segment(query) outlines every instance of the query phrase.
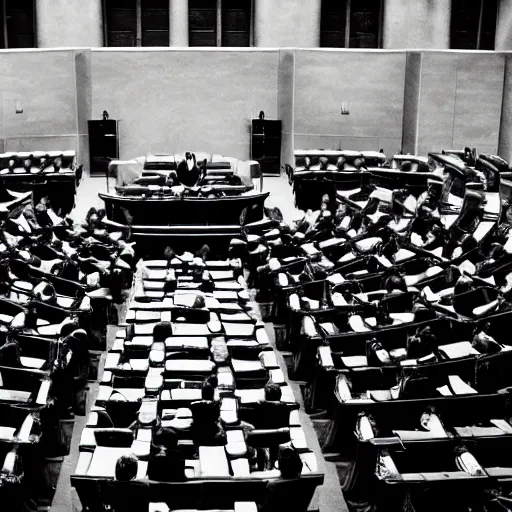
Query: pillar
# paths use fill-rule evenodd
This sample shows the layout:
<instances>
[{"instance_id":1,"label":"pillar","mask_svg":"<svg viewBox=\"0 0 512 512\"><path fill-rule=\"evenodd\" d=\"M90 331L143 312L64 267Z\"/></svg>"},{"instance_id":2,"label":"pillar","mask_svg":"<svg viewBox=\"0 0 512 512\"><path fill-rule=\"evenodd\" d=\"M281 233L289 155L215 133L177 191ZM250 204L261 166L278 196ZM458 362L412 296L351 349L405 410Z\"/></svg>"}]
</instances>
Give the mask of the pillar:
<instances>
[{"instance_id":1,"label":"pillar","mask_svg":"<svg viewBox=\"0 0 512 512\"><path fill-rule=\"evenodd\" d=\"M320 24L321 0L255 0L255 18L254 22L255 38L255 46L271 48L294 47L306 48L319 46L320 38Z\"/></svg>"},{"instance_id":2,"label":"pillar","mask_svg":"<svg viewBox=\"0 0 512 512\"><path fill-rule=\"evenodd\" d=\"M498 154L507 161L512 162L512 55L506 55L505 59L505 72L501 116L499 137Z\"/></svg>"},{"instance_id":3,"label":"pillar","mask_svg":"<svg viewBox=\"0 0 512 512\"><path fill-rule=\"evenodd\" d=\"M294 166L294 93L295 71L295 56L294 51L284 49L279 52L278 91L278 117L282 122L281 164L282 167L286 164Z\"/></svg>"},{"instance_id":4,"label":"pillar","mask_svg":"<svg viewBox=\"0 0 512 512\"><path fill-rule=\"evenodd\" d=\"M36 0L36 24L37 48L68 47L104 47L102 0Z\"/></svg>"},{"instance_id":5,"label":"pillar","mask_svg":"<svg viewBox=\"0 0 512 512\"><path fill-rule=\"evenodd\" d=\"M189 28L188 5L188 0L170 0L170 6L169 10L170 16L170 46L175 47L189 47Z\"/></svg>"},{"instance_id":6,"label":"pillar","mask_svg":"<svg viewBox=\"0 0 512 512\"><path fill-rule=\"evenodd\" d=\"M450 49L451 0L384 0L383 33L383 48L388 49Z\"/></svg>"},{"instance_id":7,"label":"pillar","mask_svg":"<svg viewBox=\"0 0 512 512\"><path fill-rule=\"evenodd\" d=\"M512 50L512 3L508 0L501 0L499 6L499 15L496 28L495 47L495 51L508 51Z\"/></svg>"}]
</instances>

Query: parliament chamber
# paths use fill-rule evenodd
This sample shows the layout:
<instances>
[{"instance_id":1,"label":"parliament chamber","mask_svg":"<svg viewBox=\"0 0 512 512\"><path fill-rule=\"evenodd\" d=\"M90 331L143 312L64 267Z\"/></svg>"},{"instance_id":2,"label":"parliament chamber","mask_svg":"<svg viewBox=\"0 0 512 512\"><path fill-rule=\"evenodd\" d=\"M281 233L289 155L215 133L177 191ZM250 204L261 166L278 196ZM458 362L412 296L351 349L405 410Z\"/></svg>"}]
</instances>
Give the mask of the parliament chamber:
<instances>
[{"instance_id":1,"label":"parliament chamber","mask_svg":"<svg viewBox=\"0 0 512 512\"><path fill-rule=\"evenodd\" d=\"M512 257L512 1L503 0L0 0L0 512L512 512Z\"/></svg>"}]
</instances>

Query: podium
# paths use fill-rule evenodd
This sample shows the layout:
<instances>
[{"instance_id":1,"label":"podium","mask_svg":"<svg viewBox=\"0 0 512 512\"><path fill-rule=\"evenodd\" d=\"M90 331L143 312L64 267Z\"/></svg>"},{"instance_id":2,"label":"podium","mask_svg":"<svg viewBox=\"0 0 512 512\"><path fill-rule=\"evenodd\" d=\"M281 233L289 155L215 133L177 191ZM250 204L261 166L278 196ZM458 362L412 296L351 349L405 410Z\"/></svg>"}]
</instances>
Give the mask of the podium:
<instances>
[{"instance_id":1,"label":"podium","mask_svg":"<svg viewBox=\"0 0 512 512\"><path fill-rule=\"evenodd\" d=\"M279 120L253 119L251 133L251 158L259 162L261 167L261 170L264 175L272 175L276 176L280 175L281 161L281 144L282 122Z\"/></svg>"}]
</instances>

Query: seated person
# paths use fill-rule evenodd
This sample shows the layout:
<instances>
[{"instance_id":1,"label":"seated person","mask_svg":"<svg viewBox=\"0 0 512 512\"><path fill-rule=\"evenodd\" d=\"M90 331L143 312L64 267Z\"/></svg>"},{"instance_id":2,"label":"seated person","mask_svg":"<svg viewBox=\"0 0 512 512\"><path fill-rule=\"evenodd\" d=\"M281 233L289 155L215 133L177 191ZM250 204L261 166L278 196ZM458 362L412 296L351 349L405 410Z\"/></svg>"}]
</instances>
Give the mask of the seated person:
<instances>
[{"instance_id":1,"label":"seated person","mask_svg":"<svg viewBox=\"0 0 512 512\"><path fill-rule=\"evenodd\" d=\"M195 444L199 446L217 446L226 444L226 435L220 423L220 403L214 400L215 389L210 382L204 382L202 389L202 400L191 403L190 408L193 420L192 431Z\"/></svg>"},{"instance_id":2,"label":"seated person","mask_svg":"<svg viewBox=\"0 0 512 512\"><path fill-rule=\"evenodd\" d=\"M265 399L254 406L250 412L250 418L249 422L257 429L276 429L288 427L289 423L290 410L286 404L281 402L282 392L280 386L269 380L264 389Z\"/></svg>"},{"instance_id":3,"label":"seated person","mask_svg":"<svg viewBox=\"0 0 512 512\"><path fill-rule=\"evenodd\" d=\"M137 480L138 462L137 458L132 455L123 455L116 461L115 475L115 479L107 489L106 501L113 512L147 512L149 507L149 500L147 496L147 492L149 488L147 482Z\"/></svg>"},{"instance_id":4,"label":"seated person","mask_svg":"<svg viewBox=\"0 0 512 512\"><path fill-rule=\"evenodd\" d=\"M197 185L201 177L201 171L196 163L196 158L194 153L186 152L185 159L180 161L177 167L177 177L179 181L183 186L188 187L193 187Z\"/></svg>"},{"instance_id":5,"label":"seated person","mask_svg":"<svg viewBox=\"0 0 512 512\"><path fill-rule=\"evenodd\" d=\"M168 337L172 336L172 326L171 322L160 322L155 325L153 332L153 342L159 342L163 343Z\"/></svg>"},{"instance_id":6,"label":"seated person","mask_svg":"<svg viewBox=\"0 0 512 512\"><path fill-rule=\"evenodd\" d=\"M132 455L123 455L117 460L115 470L115 479L118 481L126 482L135 480L137 475L138 467L138 461L136 457Z\"/></svg>"},{"instance_id":7,"label":"seated person","mask_svg":"<svg viewBox=\"0 0 512 512\"><path fill-rule=\"evenodd\" d=\"M166 427L162 427L155 432L151 449L151 454L148 465L148 478L151 480L172 482L185 480L185 472L184 461L177 449L178 443L178 437L176 433L173 429Z\"/></svg>"},{"instance_id":8,"label":"seated person","mask_svg":"<svg viewBox=\"0 0 512 512\"><path fill-rule=\"evenodd\" d=\"M0 366L3 366L15 368L19 368L22 366L21 361L21 351L19 346L16 340L11 339L8 336L6 343L0 347Z\"/></svg>"},{"instance_id":9,"label":"seated person","mask_svg":"<svg viewBox=\"0 0 512 512\"><path fill-rule=\"evenodd\" d=\"M260 507L260 512L274 512L285 510L292 510L296 512L307 510L311 497L311 491L309 486L304 486L299 480L301 474L303 463L295 449L287 446L280 449L278 457L278 464L281 475L281 479L271 480L267 484L265 500Z\"/></svg>"}]
</instances>

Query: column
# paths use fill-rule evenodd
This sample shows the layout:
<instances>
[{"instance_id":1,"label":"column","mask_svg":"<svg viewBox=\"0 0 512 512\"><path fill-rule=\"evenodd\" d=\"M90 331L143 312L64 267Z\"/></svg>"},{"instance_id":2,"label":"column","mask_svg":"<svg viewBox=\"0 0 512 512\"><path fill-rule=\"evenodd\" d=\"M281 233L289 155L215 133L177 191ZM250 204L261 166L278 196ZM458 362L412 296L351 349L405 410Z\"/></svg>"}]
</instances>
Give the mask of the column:
<instances>
[{"instance_id":1,"label":"column","mask_svg":"<svg viewBox=\"0 0 512 512\"><path fill-rule=\"evenodd\" d=\"M37 47L42 48L65 47L104 47L102 0L36 0L36 27Z\"/></svg>"},{"instance_id":2,"label":"column","mask_svg":"<svg viewBox=\"0 0 512 512\"><path fill-rule=\"evenodd\" d=\"M255 0L255 18L254 22L255 36L255 46L271 48L294 47L306 48L319 46L320 38L320 24L321 0Z\"/></svg>"},{"instance_id":3,"label":"column","mask_svg":"<svg viewBox=\"0 0 512 512\"><path fill-rule=\"evenodd\" d=\"M498 154L503 158L509 162L512 162L512 55L505 55L505 72L501 116L499 137Z\"/></svg>"},{"instance_id":4,"label":"column","mask_svg":"<svg viewBox=\"0 0 512 512\"><path fill-rule=\"evenodd\" d=\"M384 0L383 32L384 38L383 45L384 49L449 49L450 45L451 0Z\"/></svg>"},{"instance_id":5,"label":"column","mask_svg":"<svg viewBox=\"0 0 512 512\"><path fill-rule=\"evenodd\" d=\"M499 17L497 22L495 42L495 51L508 51L512 50L512 3L508 0L501 0L499 6Z\"/></svg>"},{"instance_id":6,"label":"column","mask_svg":"<svg viewBox=\"0 0 512 512\"><path fill-rule=\"evenodd\" d=\"M278 89L278 117L282 122L281 166L287 164L294 167L294 94L295 70L295 59L294 50L285 50L279 51Z\"/></svg>"},{"instance_id":7,"label":"column","mask_svg":"<svg viewBox=\"0 0 512 512\"><path fill-rule=\"evenodd\" d=\"M188 0L170 0L170 46L175 47L188 47L189 45Z\"/></svg>"}]
</instances>

